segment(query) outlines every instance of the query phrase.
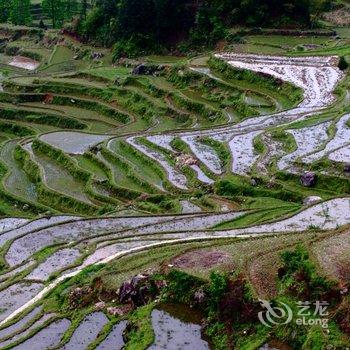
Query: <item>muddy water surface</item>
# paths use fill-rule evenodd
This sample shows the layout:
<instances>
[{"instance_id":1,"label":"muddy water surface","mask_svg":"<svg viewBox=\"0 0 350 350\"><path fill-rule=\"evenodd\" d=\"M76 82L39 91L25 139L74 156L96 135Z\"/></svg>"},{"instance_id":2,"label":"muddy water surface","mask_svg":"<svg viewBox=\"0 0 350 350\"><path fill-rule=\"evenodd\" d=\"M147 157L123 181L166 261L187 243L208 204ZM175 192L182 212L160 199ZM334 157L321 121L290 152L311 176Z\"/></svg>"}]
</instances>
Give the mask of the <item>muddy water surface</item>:
<instances>
[{"instance_id":1,"label":"muddy water surface","mask_svg":"<svg viewBox=\"0 0 350 350\"><path fill-rule=\"evenodd\" d=\"M154 309L151 315L153 328L155 335L155 343L147 349L152 350L166 349L171 350L175 349L190 350L206 350L211 348L208 342L202 338L201 329L201 316L192 309L182 305L163 305L158 309Z\"/></svg>"},{"instance_id":2,"label":"muddy water surface","mask_svg":"<svg viewBox=\"0 0 350 350\"><path fill-rule=\"evenodd\" d=\"M115 325L114 325L111 331L105 339L105 340L100 343L96 348L96 350L111 350L109 349L117 350L121 350L125 344L123 337L123 333L127 325L127 321L122 321Z\"/></svg>"}]
</instances>

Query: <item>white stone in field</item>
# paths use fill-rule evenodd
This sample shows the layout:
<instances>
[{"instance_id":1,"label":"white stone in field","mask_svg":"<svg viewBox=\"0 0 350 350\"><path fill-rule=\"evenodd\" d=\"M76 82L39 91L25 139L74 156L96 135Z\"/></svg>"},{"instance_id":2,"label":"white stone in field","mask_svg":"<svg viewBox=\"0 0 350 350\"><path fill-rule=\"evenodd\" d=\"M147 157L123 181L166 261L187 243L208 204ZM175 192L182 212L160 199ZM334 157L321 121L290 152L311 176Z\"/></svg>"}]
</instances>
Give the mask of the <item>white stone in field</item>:
<instances>
[{"instance_id":1,"label":"white stone in field","mask_svg":"<svg viewBox=\"0 0 350 350\"><path fill-rule=\"evenodd\" d=\"M315 204L322 201L322 198L318 196L308 196L310 197L306 197L303 201L303 204L306 206L314 205Z\"/></svg>"}]
</instances>

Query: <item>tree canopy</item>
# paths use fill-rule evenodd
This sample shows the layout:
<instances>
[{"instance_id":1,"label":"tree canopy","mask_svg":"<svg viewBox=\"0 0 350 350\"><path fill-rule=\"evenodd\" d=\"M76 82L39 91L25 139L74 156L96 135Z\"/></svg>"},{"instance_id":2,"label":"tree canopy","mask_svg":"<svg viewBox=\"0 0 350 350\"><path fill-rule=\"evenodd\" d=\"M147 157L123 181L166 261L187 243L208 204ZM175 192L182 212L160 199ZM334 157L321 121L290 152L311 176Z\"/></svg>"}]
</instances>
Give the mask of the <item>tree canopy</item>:
<instances>
[{"instance_id":1,"label":"tree canopy","mask_svg":"<svg viewBox=\"0 0 350 350\"><path fill-rule=\"evenodd\" d=\"M163 48L175 47L179 43L189 43L191 47L210 46L230 35L230 29L235 26L250 27L277 27L290 28L303 26L310 27L316 22L319 15L333 0L90 0L42 0L43 13L50 19L54 28L59 28L74 17L78 18L78 26L74 28L80 35L93 42L106 46L115 46L115 55L132 55L142 52L159 50ZM30 24L31 20L30 11L30 0L0 0L0 18L2 22L9 21L15 24Z\"/></svg>"},{"instance_id":2,"label":"tree canopy","mask_svg":"<svg viewBox=\"0 0 350 350\"><path fill-rule=\"evenodd\" d=\"M47 17L51 19L53 28L58 28L62 26L65 20L70 20L74 15L79 14L80 9L86 10L85 6L86 2L79 0L42 0L42 6L43 10Z\"/></svg>"},{"instance_id":3,"label":"tree canopy","mask_svg":"<svg viewBox=\"0 0 350 350\"><path fill-rule=\"evenodd\" d=\"M0 0L0 21L3 22L9 21L16 25L29 25L31 21L30 10L30 0Z\"/></svg>"},{"instance_id":4,"label":"tree canopy","mask_svg":"<svg viewBox=\"0 0 350 350\"><path fill-rule=\"evenodd\" d=\"M192 45L210 45L223 38L228 34L228 29L236 25L249 27L274 26L292 27L299 26L309 27L315 17L331 0L96 0L92 9L80 26L80 32L90 40L94 40L104 45L110 45L116 42L118 50L123 49L128 50L153 48L162 45L172 45L186 38L191 41Z\"/></svg>"}]
</instances>

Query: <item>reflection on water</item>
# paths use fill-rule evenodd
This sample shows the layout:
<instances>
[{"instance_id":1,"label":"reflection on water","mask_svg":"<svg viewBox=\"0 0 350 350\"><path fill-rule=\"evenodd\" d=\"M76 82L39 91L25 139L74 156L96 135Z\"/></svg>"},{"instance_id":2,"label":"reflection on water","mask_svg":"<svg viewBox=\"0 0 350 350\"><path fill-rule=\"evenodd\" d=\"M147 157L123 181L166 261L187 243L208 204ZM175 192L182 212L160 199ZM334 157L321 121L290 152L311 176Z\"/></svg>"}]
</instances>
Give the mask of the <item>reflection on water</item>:
<instances>
[{"instance_id":1,"label":"reflection on water","mask_svg":"<svg viewBox=\"0 0 350 350\"><path fill-rule=\"evenodd\" d=\"M186 307L177 305L166 305L159 309L154 309L151 315L153 328L155 335L155 343L147 349L154 350L164 349L173 350L184 350L188 349L193 350L206 350L210 349L209 343L206 340L202 339L201 332L200 319L199 315L195 313L195 311Z\"/></svg>"},{"instance_id":2,"label":"reflection on water","mask_svg":"<svg viewBox=\"0 0 350 350\"><path fill-rule=\"evenodd\" d=\"M65 350L73 350L86 349L96 338L104 326L108 323L108 319L104 313L100 312L95 312L86 316L84 319L75 330L68 343L67 343L60 349Z\"/></svg>"},{"instance_id":3,"label":"reflection on water","mask_svg":"<svg viewBox=\"0 0 350 350\"><path fill-rule=\"evenodd\" d=\"M96 348L96 350L121 350L125 344L124 341L123 336L123 332L124 332L127 325L127 321L122 321L115 325L114 325L111 331L102 343L99 344Z\"/></svg>"}]
</instances>

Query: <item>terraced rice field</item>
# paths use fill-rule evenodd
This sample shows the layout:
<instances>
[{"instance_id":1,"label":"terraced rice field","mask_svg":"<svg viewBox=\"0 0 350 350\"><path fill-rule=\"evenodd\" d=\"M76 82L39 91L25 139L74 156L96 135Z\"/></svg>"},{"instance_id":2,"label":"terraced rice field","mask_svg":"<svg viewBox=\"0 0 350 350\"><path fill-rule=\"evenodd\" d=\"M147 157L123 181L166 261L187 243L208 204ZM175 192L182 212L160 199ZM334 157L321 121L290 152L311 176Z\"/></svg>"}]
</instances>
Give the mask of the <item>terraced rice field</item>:
<instances>
[{"instance_id":1,"label":"terraced rice field","mask_svg":"<svg viewBox=\"0 0 350 350\"><path fill-rule=\"evenodd\" d=\"M249 266L249 241L262 246L273 247L277 251L318 234L325 240L332 240L330 232L350 224L350 181L349 177L350 137L348 98L349 76L338 69L338 57L314 57L261 56L245 54L219 53L197 66L184 58L180 66L167 61L156 75L133 75L129 68L93 67L61 73L51 67L61 64L59 50L70 56L69 50L58 45L47 63L34 73L10 74L2 82L3 91L0 95L1 168L0 213L1 272L0 277L0 348L45 349L55 347L66 349L109 349L111 343L121 347L125 344L121 335L127 324L126 320L91 309L74 314L70 310L52 311L49 297L66 283L90 270L116 266L116 284L133 272L153 265L184 250L224 244L231 248L237 264ZM156 328L175 324L204 350L208 345L200 336L199 326L183 326L166 313L154 310L150 318L155 330L155 348L165 340ZM316 179L310 188L303 186L299 180L305 171L312 171ZM260 264L248 267L252 280L257 279ZM336 256L336 250L328 248L329 260ZM330 266L326 272L336 275L337 271ZM325 256L315 254L321 265ZM123 263L129 256L135 261ZM266 285L259 293L268 293Z\"/></svg>"}]
</instances>

